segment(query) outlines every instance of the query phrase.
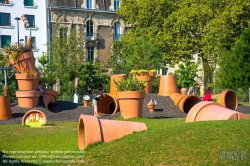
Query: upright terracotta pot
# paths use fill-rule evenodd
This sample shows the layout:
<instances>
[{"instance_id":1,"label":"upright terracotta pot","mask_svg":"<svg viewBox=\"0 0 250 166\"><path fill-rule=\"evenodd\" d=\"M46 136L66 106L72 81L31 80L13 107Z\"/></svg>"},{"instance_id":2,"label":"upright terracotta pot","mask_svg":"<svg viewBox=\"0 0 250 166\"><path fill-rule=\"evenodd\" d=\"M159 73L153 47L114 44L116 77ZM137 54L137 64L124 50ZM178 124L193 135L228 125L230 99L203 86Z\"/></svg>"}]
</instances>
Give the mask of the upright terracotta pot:
<instances>
[{"instance_id":1,"label":"upright terracotta pot","mask_svg":"<svg viewBox=\"0 0 250 166\"><path fill-rule=\"evenodd\" d=\"M213 95L212 96L213 99L216 99L217 96L218 100L217 103L218 103L225 107L233 110L237 109L238 105L238 99L236 93L232 90L226 90L219 94Z\"/></svg>"},{"instance_id":2,"label":"upright terracotta pot","mask_svg":"<svg viewBox=\"0 0 250 166\"><path fill-rule=\"evenodd\" d=\"M10 102L10 100L9 96L0 96L0 120L5 120L13 118L12 116L12 112Z\"/></svg>"},{"instance_id":3,"label":"upright terracotta pot","mask_svg":"<svg viewBox=\"0 0 250 166\"><path fill-rule=\"evenodd\" d=\"M116 139L121 138L126 135L131 134L134 132L138 132L140 131L147 130L147 126L144 123L140 122L133 122L114 120L102 119L98 119L97 117L89 115L85 115L81 114L79 118L78 129L78 146L79 150L84 150L88 145L93 144L100 141L105 142L109 142Z\"/></svg>"},{"instance_id":4,"label":"upright terracotta pot","mask_svg":"<svg viewBox=\"0 0 250 166\"><path fill-rule=\"evenodd\" d=\"M125 91L123 92L117 92L117 98L119 103L121 114L121 116L125 119L133 118L142 117L142 113L143 103L145 96L145 91Z\"/></svg>"},{"instance_id":5,"label":"upright terracotta pot","mask_svg":"<svg viewBox=\"0 0 250 166\"><path fill-rule=\"evenodd\" d=\"M120 79L126 80L127 78L126 74L115 74L117 75L112 75L110 79L110 95L111 95L115 96L116 94L116 87L114 81L114 79L117 83Z\"/></svg>"},{"instance_id":6,"label":"upright terracotta pot","mask_svg":"<svg viewBox=\"0 0 250 166\"><path fill-rule=\"evenodd\" d=\"M215 120L232 120L249 119L248 116L242 113L226 108L222 106L217 103L212 102L208 101L202 101L204 102L200 102L193 106L189 112L186 118L186 122L204 121Z\"/></svg>"},{"instance_id":7,"label":"upright terracotta pot","mask_svg":"<svg viewBox=\"0 0 250 166\"><path fill-rule=\"evenodd\" d=\"M31 74L27 75L24 73L15 73L15 75L18 85L18 90L37 90L39 85L40 75L40 73L35 74L37 75Z\"/></svg>"},{"instance_id":8,"label":"upright terracotta pot","mask_svg":"<svg viewBox=\"0 0 250 166\"><path fill-rule=\"evenodd\" d=\"M20 55L20 57L14 62L13 60L11 63L17 70L17 71L21 73L25 73L25 71L36 71L36 69L35 65L33 52L26 52L28 53L24 53Z\"/></svg>"},{"instance_id":9,"label":"upright terracotta pot","mask_svg":"<svg viewBox=\"0 0 250 166\"><path fill-rule=\"evenodd\" d=\"M119 104L117 100L113 95L107 94L103 99L99 100L97 104L98 110L98 115L108 114L112 115L116 113L119 109Z\"/></svg>"},{"instance_id":10,"label":"upright terracotta pot","mask_svg":"<svg viewBox=\"0 0 250 166\"><path fill-rule=\"evenodd\" d=\"M16 96L18 100L18 105L21 107L28 108L32 108L37 106L38 104L39 99L40 95L40 91L36 90L18 91L20 90L16 91Z\"/></svg>"},{"instance_id":11,"label":"upright terracotta pot","mask_svg":"<svg viewBox=\"0 0 250 166\"><path fill-rule=\"evenodd\" d=\"M83 106L86 107L88 106L89 102L88 100L83 100Z\"/></svg>"},{"instance_id":12,"label":"upright terracotta pot","mask_svg":"<svg viewBox=\"0 0 250 166\"><path fill-rule=\"evenodd\" d=\"M188 113L193 106L198 103L200 99L198 95L185 95L177 93L174 93L170 95L170 97L173 101L175 105L179 107L182 112L187 113Z\"/></svg>"},{"instance_id":13,"label":"upright terracotta pot","mask_svg":"<svg viewBox=\"0 0 250 166\"><path fill-rule=\"evenodd\" d=\"M51 111L53 112L54 106L54 104L56 100L57 96L57 92L51 89L44 89L43 94L43 103L44 103L46 108Z\"/></svg>"},{"instance_id":14,"label":"upright terracotta pot","mask_svg":"<svg viewBox=\"0 0 250 166\"><path fill-rule=\"evenodd\" d=\"M152 76L137 76L137 79L140 81L147 81L145 88L145 93L147 94L152 92L152 83L154 79L154 77Z\"/></svg>"},{"instance_id":15,"label":"upright terracotta pot","mask_svg":"<svg viewBox=\"0 0 250 166\"><path fill-rule=\"evenodd\" d=\"M173 75L163 75L161 76L160 77L160 84L159 91L158 95L163 96L169 96L174 93L178 93L178 89L176 81L176 77Z\"/></svg>"}]
</instances>

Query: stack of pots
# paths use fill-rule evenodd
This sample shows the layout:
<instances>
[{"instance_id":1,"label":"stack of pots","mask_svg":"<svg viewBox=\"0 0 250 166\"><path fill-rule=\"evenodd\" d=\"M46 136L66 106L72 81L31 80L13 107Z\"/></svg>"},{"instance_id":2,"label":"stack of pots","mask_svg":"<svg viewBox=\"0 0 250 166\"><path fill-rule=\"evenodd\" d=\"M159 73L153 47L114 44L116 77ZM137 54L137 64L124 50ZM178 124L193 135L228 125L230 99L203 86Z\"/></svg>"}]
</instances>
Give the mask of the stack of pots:
<instances>
[{"instance_id":1,"label":"stack of pots","mask_svg":"<svg viewBox=\"0 0 250 166\"><path fill-rule=\"evenodd\" d=\"M21 54L19 58L13 65L16 69L18 71L15 75L17 80L18 85L18 89L16 92L16 96L18 100L18 104L20 107L29 108L37 107L39 99L41 93L38 89L40 77L40 73L37 73L34 61L34 57L33 52L28 52Z\"/></svg>"}]
</instances>

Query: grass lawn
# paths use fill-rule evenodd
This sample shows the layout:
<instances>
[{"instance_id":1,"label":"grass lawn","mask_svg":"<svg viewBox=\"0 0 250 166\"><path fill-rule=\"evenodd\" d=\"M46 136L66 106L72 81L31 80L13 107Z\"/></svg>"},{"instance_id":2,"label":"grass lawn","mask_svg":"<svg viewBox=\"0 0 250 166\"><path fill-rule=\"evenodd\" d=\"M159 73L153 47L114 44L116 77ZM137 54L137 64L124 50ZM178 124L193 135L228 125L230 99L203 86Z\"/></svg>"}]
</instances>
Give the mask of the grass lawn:
<instances>
[{"instance_id":1,"label":"grass lawn","mask_svg":"<svg viewBox=\"0 0 250 166\"><path fill-rule=\"evenodd\" d=\"M11 162L16 163L26 162L30 163L33 161L35 165L128 165L210 165L249 165L250 161L250 120L242 120L214 121L185 123L185 118L152 119L138 118L129 121L136 121L143 122L147 125L148 130L128 135L108 143L98 143L89 146L85 151L78 151L78 122L49 122L50 126L42 127L38 128L24 127L20 124L0 125L0 163L10 163L6 165L12 165ZM112 131L112 126L109 127Z\"/></svg>"}]
</instances>

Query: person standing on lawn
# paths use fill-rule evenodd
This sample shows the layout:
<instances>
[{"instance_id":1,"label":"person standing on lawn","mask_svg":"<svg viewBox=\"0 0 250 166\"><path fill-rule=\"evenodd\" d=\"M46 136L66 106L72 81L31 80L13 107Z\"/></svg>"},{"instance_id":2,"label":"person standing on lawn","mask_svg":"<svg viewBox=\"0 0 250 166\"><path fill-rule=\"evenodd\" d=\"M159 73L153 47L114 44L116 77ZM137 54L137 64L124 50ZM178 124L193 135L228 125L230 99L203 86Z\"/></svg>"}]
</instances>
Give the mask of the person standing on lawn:
<instances>
[{"instance_id":1,"label":"person standing on lawn","mask_svg":"<svg viewBox=\"0 0 250 166\"><path fill-rule=\"evenodd\" d=\"M93 103L94 115L94 116L99 117L101 116L99 116L97 110L98 112L98 106L97 105L98 101L104 98L107 94L105 93L100 93L94 97L92 103Z\"/></svg>"}]
</instances>

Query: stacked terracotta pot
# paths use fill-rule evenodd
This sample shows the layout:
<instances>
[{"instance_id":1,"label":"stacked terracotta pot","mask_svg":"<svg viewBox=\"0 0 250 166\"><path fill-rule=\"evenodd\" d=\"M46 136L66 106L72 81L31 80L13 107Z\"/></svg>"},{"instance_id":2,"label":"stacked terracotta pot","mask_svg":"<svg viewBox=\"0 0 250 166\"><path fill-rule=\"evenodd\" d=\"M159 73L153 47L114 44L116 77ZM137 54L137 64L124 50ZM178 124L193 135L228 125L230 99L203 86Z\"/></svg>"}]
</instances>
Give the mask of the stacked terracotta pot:
<instances>
[{"instance_id":1,"label":"stacked terracotta pot","mask_svg":"<svg viewBox=\"0 0 250 166\"><path fill-rule=\"evenodd\" d=\"M26 52L28 53L23 53L19 58L13 65L16 69L19 72L15 74L17 81L18 85L18 89L16 92L16 96L18 100L18 104L20 107L31 108L36 107L38 104L39 99L40 95L40 90L39 92L38 88L40 77L40 73L37 73L36 71L33 52Z\"/></svg>"}]
</instances>

